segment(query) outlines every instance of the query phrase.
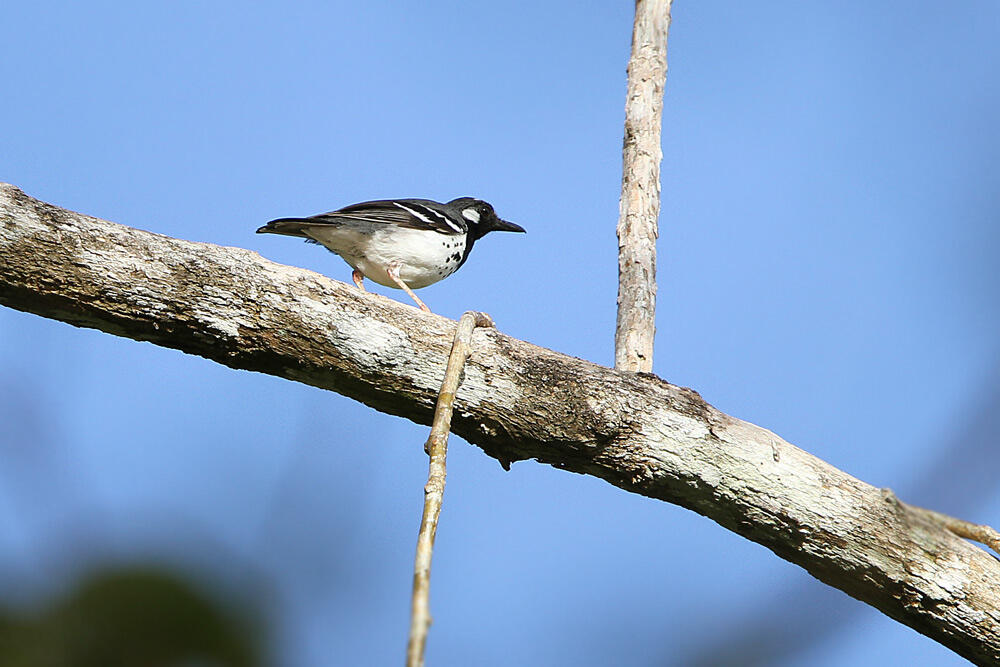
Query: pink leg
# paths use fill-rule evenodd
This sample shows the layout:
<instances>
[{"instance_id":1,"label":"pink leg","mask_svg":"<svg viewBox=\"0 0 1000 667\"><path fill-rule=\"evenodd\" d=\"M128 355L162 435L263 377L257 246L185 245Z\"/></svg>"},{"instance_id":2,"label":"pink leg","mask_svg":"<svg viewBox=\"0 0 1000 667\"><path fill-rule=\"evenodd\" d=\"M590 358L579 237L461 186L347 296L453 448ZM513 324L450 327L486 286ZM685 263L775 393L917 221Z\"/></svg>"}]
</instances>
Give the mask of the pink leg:
<instances>
[{"instance_id":1,"label":"pink leg","mask_svg":"<svg viewBox=\"0 0 1000 667\"><path fill-rule=\"evenodd\" d=\"M352 274L352 278L357 287L363 292L366 292L363 281L364 281L364 277L362 273L355 269Z\"/></svg>"},{"instance_id":2,"label":"pink leg","mask_svg":"<svg viewBox=\"0 0 1000 667\"><path fill-rule=\"evenodd\" d=\"M408 285L403 282L399 276L400 265L394 263L389 266L387 272L390 279L394 282L402 289L417 303L421 310L429 313L432 312L417 296Z\"/></svg>"}]
</instances>

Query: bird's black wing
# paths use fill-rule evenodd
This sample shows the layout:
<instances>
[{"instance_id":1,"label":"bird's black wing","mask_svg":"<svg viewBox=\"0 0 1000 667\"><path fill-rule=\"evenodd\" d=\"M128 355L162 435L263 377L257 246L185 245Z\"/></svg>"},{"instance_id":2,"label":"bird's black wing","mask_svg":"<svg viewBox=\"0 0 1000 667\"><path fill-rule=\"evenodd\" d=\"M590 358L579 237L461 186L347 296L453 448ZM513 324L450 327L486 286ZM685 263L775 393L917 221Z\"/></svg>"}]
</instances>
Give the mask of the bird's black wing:
<instances>
[{"instance_id":1,"label":"bird's black wing","mask_svg":"<svg viewBox=\"0 0 1000 667\"><path fill-rule=\"evenodd\" d=\"M378 224L390 224L413 229L433 231L448 235L463 234L468 230L465 221L457 216L450 216L442 204L430 200L420 199L397 199L395 200L377 200L351 205L335 211L313 217L317 219L328 219L335 224L340 220L348 219Z\"/></svg>"},{"instance_id":2,"label":"bird's black wing","mask_svg":"<svg viewBox=\"0 0 1000 667\"><path fill-rule=\"evenodd\" d=\"M303 218L284 218L273 220L257 230L258 233L272 233L309 238L305 231L310 227L331 225L340 226L377 227L384 224L413 229L432 231L448 235L464 234L468 228L466 222L458 216L449 216L443 205L430 200L418 199L399 199L371 201L355 204L333 211Z\"/></svg>"}]
</instances>

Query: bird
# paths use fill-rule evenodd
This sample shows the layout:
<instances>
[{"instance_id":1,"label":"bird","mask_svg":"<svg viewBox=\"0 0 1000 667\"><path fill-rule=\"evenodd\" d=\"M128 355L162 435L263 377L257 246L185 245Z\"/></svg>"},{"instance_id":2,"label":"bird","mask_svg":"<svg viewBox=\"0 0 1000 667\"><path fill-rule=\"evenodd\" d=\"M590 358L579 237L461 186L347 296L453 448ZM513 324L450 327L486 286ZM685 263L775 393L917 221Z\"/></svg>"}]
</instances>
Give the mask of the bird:
<instances>
[{"instance_id":1,"label":"bird","mask_svg":"<svg viewBox=\"0 0 1000 667\"><path fill-rule=\"evenodd\" d=\"M427 199L391 199L368 201L308 217L277 218L257 229L257 233L268 233L305 238L309 242L319 244L341 257L353 269L352 280L361 291L365 291L364 277L384 286L404 290L423 311L432 312L412 290L433 284L451 275L465 263L475 242L491 231L526 232L521 226L499 218L490 203L471 197L462 197L443 203Z\"/></svg>"}]
</instances>

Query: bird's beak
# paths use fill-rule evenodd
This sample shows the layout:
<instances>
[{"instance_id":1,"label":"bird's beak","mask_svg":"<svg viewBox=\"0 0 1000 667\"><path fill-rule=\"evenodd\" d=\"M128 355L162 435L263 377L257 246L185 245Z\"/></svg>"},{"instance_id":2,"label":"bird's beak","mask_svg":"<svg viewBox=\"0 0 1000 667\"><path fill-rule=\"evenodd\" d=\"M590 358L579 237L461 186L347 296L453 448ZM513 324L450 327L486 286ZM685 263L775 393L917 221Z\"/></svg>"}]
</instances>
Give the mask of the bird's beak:
<instances>
[{"instance_id":1,"label":"bird's beak","mask_svg":"<svg viewBox=\"0 0 1000 667\"><path fill-rule=\"evenodd\" d=\"M517 224L499 219L497 221L492 227L491 231L504 231L525 233L526 230Z\"/></svg>"}]
</instances>

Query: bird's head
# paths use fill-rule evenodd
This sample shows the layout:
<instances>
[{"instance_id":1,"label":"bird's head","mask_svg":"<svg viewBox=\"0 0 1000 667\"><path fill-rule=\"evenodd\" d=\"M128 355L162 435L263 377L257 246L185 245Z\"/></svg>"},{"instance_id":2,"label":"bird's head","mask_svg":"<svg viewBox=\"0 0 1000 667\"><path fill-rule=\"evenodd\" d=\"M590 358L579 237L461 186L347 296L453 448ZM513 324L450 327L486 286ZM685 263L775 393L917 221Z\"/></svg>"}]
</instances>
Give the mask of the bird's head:
<instances>
[{"instance_id":1,"label":"bird's head","mask_svg":"<svg viewBox=\"0 0 1000 667\"><path fill-rule=\"evenodd\" d=\"M458 212L467 223L473 239L477 239L492 231L526 232L523 228L517 224L500 219L490 204L484 201L468 197L464 197L450 201L447 205Z\"/></svg>"}]
</instances>

